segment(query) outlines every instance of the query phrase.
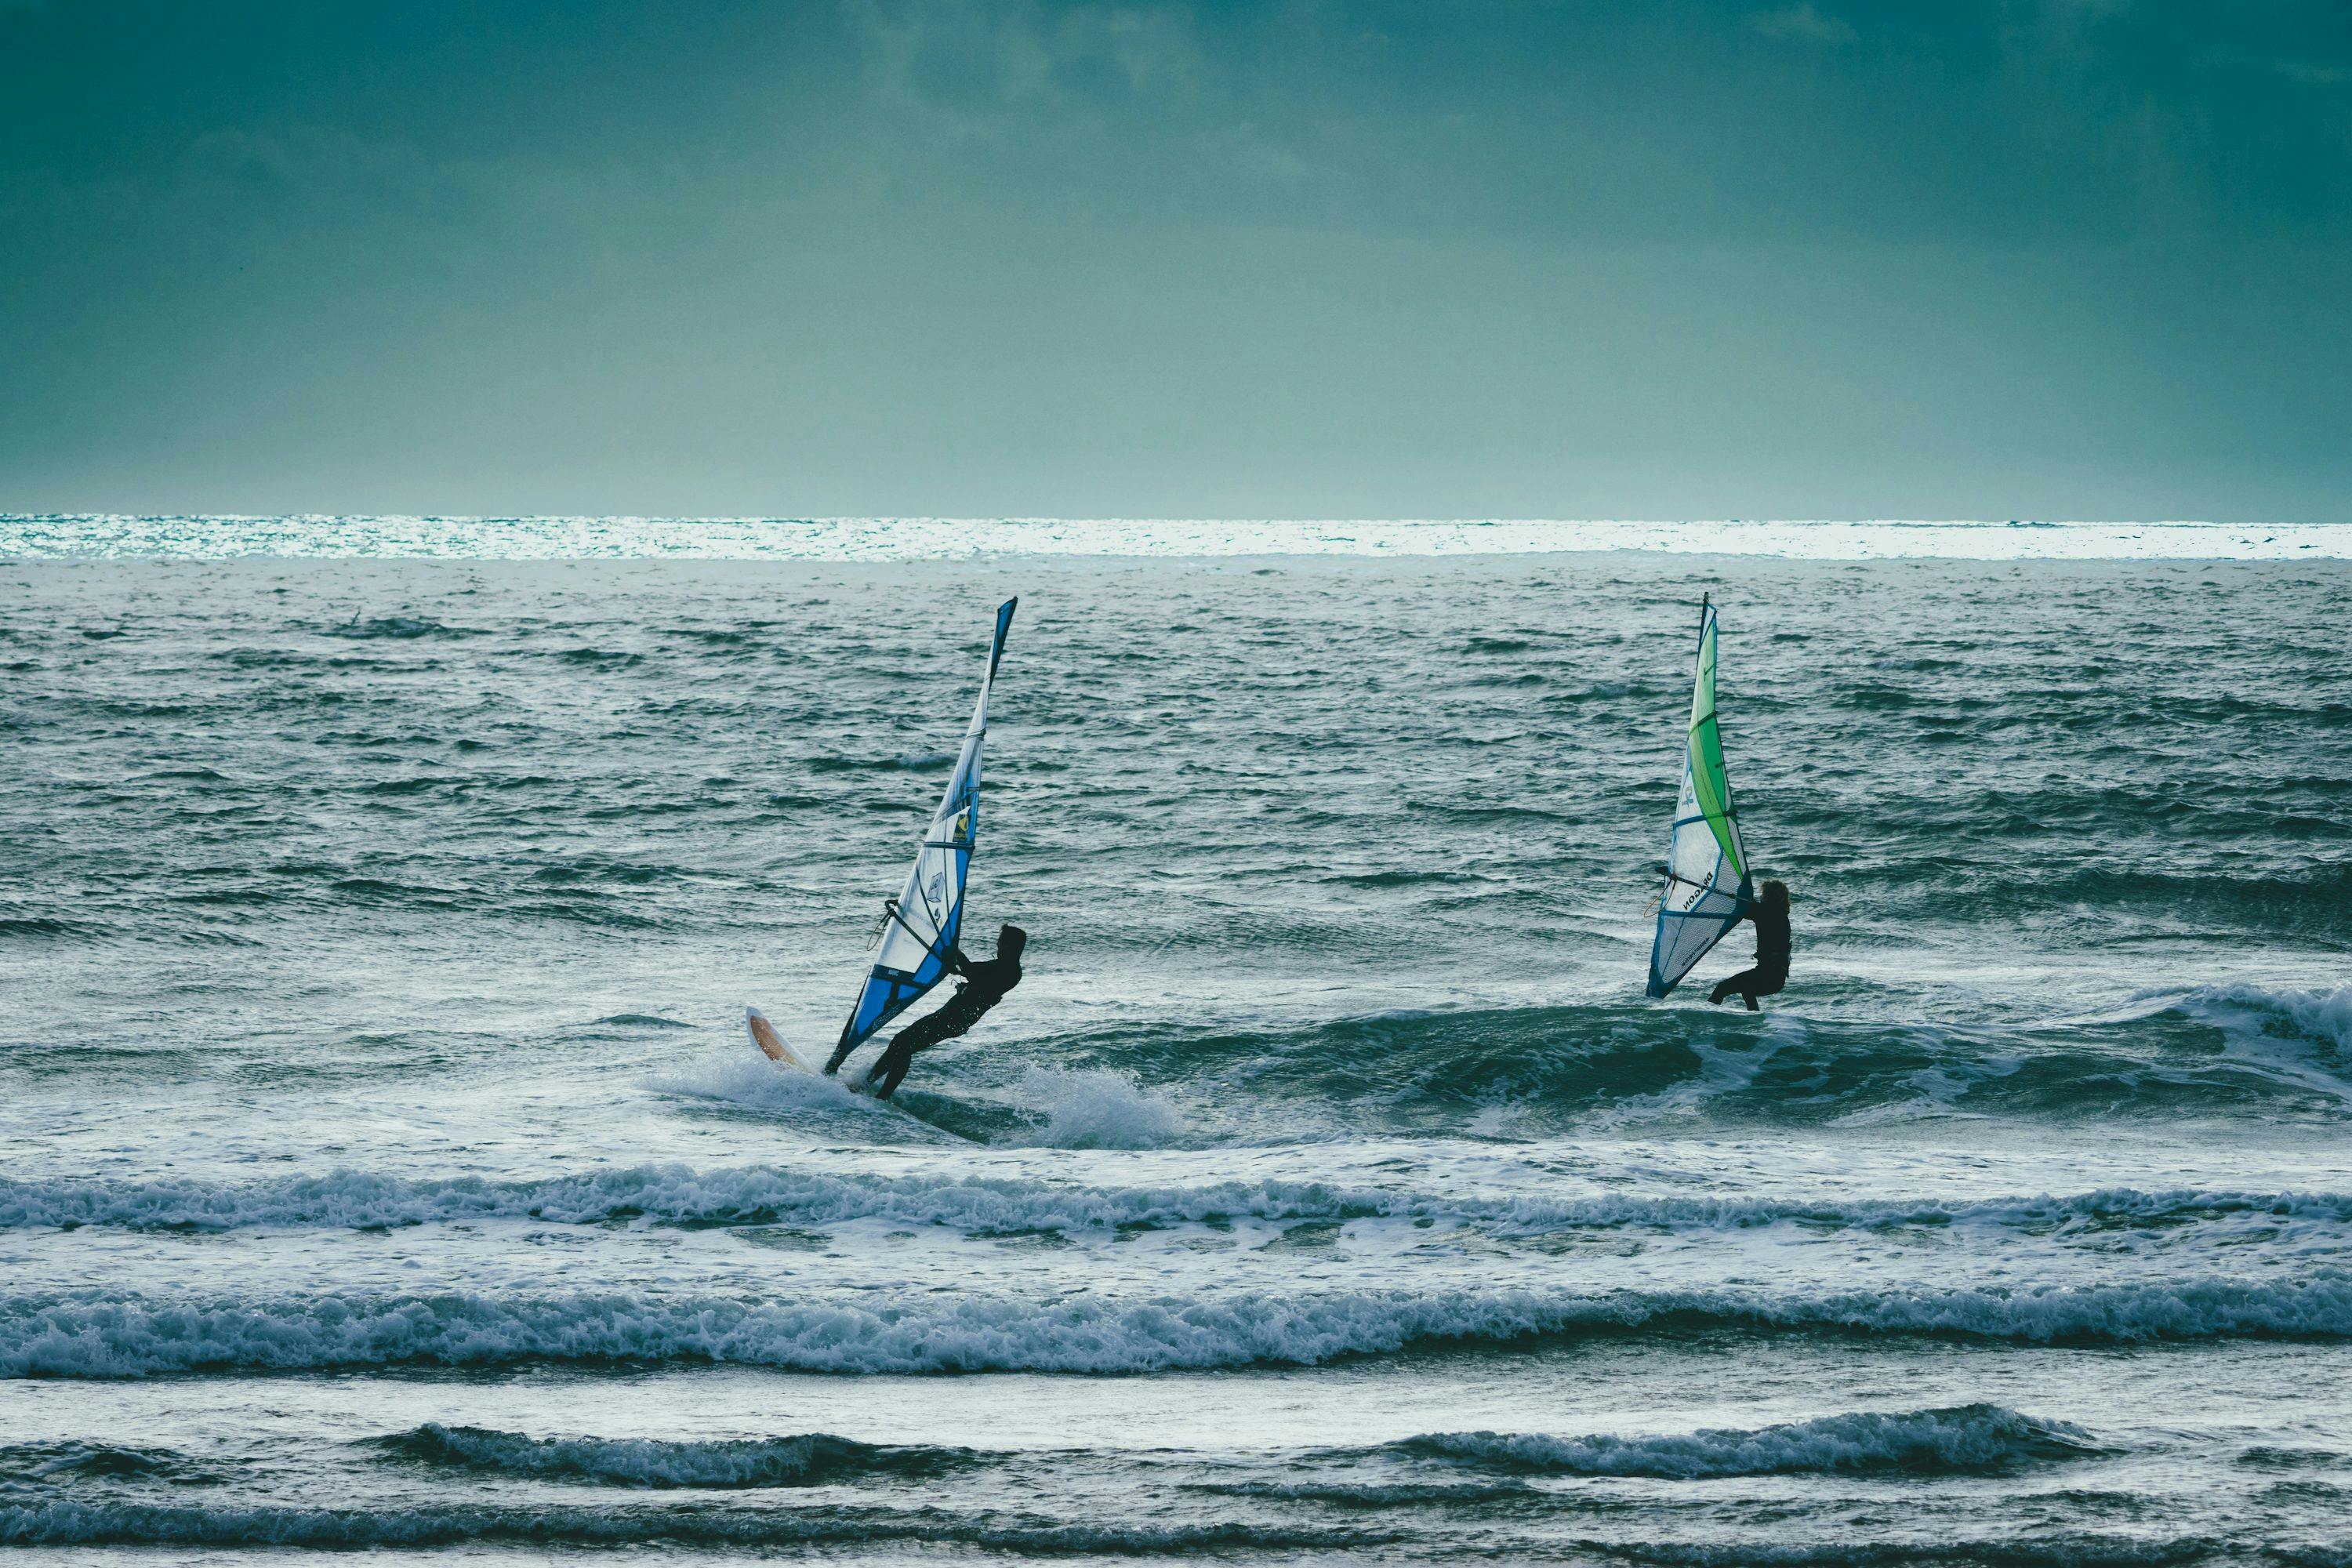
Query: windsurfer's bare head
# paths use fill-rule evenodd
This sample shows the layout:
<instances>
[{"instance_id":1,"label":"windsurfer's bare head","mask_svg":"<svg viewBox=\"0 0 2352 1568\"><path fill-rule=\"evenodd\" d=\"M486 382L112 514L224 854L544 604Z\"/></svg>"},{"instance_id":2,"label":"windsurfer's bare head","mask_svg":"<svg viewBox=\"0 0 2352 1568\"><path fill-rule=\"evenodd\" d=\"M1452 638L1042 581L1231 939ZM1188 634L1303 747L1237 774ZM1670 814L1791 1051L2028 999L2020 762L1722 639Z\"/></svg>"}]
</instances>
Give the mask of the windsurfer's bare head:
<instances>
[{"instance_id":1,"label":"windsurfer's bare head","mask_svg":"<svg viewBox=\"0 0 2352 1568\"><path fill-rule=\"evenodd\" d=\"M1767 907L1784 910L1790 904L1790 892L1785 883L1778 879L1767 879L1760 886L1760 901Z\"/></svg>"},{"instance_id":2,"label":"windsurfer's bare head","mask_svg":"<svg viewBox=\"0 0 2352 1568\"><path fill-rule=\"evenodd\" d=\"M1017 959L1025 946L1026 933L1023 928L1008 923L1001 928L996 949L996 957L1000 960L1011 958Z\"/></svg>"}]
</instances>

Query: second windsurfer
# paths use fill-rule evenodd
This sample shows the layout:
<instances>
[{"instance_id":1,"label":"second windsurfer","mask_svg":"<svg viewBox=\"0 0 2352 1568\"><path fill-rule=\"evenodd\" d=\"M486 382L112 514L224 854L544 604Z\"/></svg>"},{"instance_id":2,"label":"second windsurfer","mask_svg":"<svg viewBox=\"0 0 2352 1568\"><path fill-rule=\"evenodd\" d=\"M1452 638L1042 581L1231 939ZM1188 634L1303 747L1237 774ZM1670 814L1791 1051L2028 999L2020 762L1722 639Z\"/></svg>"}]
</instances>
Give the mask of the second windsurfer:
<instances>
[{"instance_id":1,"label":"second windsurfer","mask_svg":"<svg viewBox=\"0 0 2352 1568\"><path fill-rule=\"evenodd\" d=\"M1758 997L1780 994L1787 983L1791 950L1789 889L1781 880L1769 879L1761 884L1759 900L1746 906L1738 919L1752 922L1756 929L1756 962L1749 969L1725 979L1714 987L1709 1001L1720 1005L1728 995L1742 995L1748 1011L1758 1011Z\"/></svg>"}]
</instances>

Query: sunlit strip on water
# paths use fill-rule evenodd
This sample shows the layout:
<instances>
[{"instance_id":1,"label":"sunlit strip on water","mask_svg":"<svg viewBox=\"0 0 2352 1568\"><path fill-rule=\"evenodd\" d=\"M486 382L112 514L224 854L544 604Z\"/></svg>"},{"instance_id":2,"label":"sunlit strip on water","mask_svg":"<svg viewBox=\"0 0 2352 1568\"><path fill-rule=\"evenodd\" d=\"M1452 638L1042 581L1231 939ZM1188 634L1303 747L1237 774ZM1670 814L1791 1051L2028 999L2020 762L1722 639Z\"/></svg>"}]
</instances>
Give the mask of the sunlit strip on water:
<instances>
[{"instance_id":1,"label":"sunlit strip on water","mask_svg":"<svg viewBox=\"0 0 2352 1568\"><path fill-rule=\"evenodd\" d=\"M1833 560L1956 558L1982 560L2352 559L2352 524L2234 524L2195 522L1604 521L1184 521L898 518L761 519L345 517L321 515L257 517L0 515L0 557L17 559L296 557L497 559L791 559L837 562L946 560L996 555L1141 557L1330 556L1409 557L1622 551Z\"/></svg>"}]
</instances>

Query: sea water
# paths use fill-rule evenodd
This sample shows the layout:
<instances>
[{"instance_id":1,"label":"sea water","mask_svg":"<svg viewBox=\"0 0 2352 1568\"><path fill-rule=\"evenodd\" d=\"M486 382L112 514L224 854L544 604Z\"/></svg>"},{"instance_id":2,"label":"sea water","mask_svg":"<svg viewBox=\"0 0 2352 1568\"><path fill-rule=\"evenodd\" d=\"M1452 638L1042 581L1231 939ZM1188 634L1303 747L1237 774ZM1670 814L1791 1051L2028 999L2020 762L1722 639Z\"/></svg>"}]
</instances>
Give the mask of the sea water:
<instances>
[{"instance_id":1,"label":"sea water","mask_svg":"<svg viewBox=\"0 0 2352 1568\"><path fill-rule=\"evenodd\" d=\"M401 1560L711 1559L2046 1563L2343 1562L2352 1540L2352 550L2344 531L1594 525L856 524L5 518L0 531L0 1539L22 1563L293 1561L367 1546ZM1007 919L1031 931L1025 982L969 1037L924 1056L891 1106L766 1062L742 1032L750 1003L808 1053L828 1049L969 715L995 604L1022 595L995 699L969 920L976 953ZM1759 1016L1704 1001L1751 946L1736 933L1664 1005L1640 994L1704 593L1721 607L1724 744L1752 859L1794 890L1793 978Z\"/></svg>"}]
</instances>

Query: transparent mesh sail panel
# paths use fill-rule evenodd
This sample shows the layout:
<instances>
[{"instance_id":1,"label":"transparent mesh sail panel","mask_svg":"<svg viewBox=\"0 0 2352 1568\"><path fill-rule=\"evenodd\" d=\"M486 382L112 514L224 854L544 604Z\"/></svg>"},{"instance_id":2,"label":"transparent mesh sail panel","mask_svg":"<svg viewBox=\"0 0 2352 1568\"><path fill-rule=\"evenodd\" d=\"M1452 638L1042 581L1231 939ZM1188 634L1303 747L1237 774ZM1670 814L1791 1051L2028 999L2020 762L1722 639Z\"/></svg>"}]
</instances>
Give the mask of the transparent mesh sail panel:
<instances>
[{"instance_id":1,"label":"transparent mesh sail panel","mask_svg":"<svg viewBox=\"0 0 2352 1568\"><path fill-rule=\"evenodd\" d=\"M1692 705L1678 796L1670 828L1665 886L1657 917L1647 990L1652 998L1664 997L1735 923L1750 895L1745 857L1721 749L1715 700L1717 631L1716 613L1708 605L1703 607Z\"/></svg>"}]
</instances>

